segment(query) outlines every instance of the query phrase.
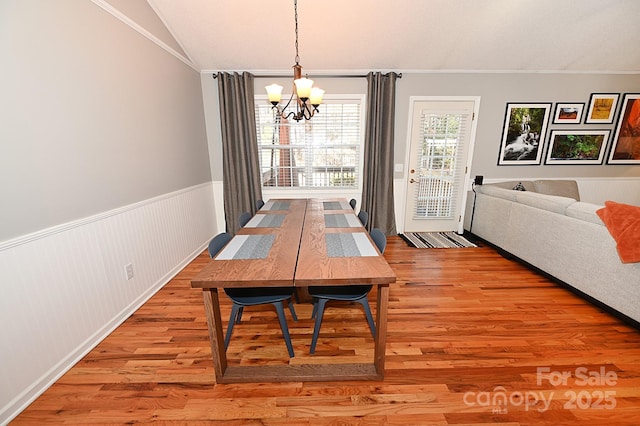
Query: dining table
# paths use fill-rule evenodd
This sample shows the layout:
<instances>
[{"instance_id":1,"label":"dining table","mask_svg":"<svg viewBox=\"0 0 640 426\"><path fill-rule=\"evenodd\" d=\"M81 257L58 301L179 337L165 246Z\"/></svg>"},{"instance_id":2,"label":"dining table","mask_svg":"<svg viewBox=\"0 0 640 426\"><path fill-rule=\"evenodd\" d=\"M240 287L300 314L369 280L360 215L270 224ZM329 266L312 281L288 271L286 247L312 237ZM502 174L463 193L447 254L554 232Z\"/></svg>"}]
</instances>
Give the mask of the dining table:
<instances>
[{"instance_id":1,"label":"dining table","mask_svg":"<svg viewBox=\"0 0 640 426\"><path fill-rule=\"evenodd\" d=\"M270 199L231 240L191 281L192 288L202 290L216 381L218 383L303 381L370 380L381 380L384 375L384 368L389 296L389 285L396 281L395 274L372 240L346 199L338 198L309 198L305 199ZM269 365L229 365L226 354L220 309L220 289L248 287L277 287L290 286L302 291L309 286L333 286L371 283L377 289L376 306L376 331L374 341L374 354L372 362L287 364Z\"/></svg>"}]
</instances>

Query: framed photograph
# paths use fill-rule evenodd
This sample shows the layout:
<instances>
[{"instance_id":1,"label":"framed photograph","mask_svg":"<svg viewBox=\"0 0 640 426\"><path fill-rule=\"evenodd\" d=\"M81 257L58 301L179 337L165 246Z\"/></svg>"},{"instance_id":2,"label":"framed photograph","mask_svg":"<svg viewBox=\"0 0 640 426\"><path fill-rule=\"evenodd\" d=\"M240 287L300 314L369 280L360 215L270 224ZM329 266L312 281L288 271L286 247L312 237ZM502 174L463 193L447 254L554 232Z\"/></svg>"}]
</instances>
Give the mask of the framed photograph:
<instances>
[{"instance_id":1,"label":"framed photograph","mask_svg":"<svg viewBox=\"0 0 640 426\"><path fill-rule=\"evenodd\" d=\"M640 164L640 94L625 94L610 153L607 162L609 164Z\"/></svg>"},{"instance_id":2,"label":"framed photograph","mask_svg":"<svg viewBox=\"0 0 640 426\"><path fill-rule=\"evenodd\" d=\"M553 124L578 124L581 122L585 103L557 103L553 119Z\"/></svg>"},{"instance_id":3,"label":"framed photograph","mask_svg":"<svg viewBox=\"0 0 640 426\"><path fill-rule=\"evenodd\" d=\"M545 164L551 165L556 164L569 165L578 164L582 165L589 164L602 164L604 157L604 153L610 134L610 130L552 130L549 139L549 146L545 160Z\"/></svg>"},{"instance_id":4,"label":"framed photograph","mask_svg":"<svg viewBox=\"0 0 640 426\"><path fill-rule=\"evenodd\" d=\"M615 112L619 97L619 94L612 94L592 93L590 99L585 121L586 124L609 124L613 123Z\"/></svg>"},{"instance_id":5,"label":"framed photograph","mask_svg":"<svg viewBox=\"0 0 640 426\"><path fill-rule=\"evenodd\" d=\"M499 156L498 165L540 165L542 156L542 146L544 142L552 103L507 103L502 139Z\"/></svg>"}]
</instances>

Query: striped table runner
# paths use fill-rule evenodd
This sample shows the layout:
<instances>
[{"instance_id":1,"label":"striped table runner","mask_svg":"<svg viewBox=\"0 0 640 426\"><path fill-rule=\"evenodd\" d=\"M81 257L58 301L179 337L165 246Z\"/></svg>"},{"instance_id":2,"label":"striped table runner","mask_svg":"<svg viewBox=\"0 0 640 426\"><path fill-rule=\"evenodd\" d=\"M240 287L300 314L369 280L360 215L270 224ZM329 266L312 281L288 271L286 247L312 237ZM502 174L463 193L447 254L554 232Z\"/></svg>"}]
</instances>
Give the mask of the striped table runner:
<instances>
[{"instance_id":1,"label":"striped table runner","mask_svg":"<svg viewBox=\"0 0 640 426\"><path fill-rule=\"evenodd\" d=\"M324 203L323 201L323 206L324 210L347 210L351 209L350 205L345 200L344 202L340 201L325 201Z\"/></svg>"},{"instance_id":2,"label":"striped table runner","mask_svg":"<svg viewBox=\"0 0 640 426\"><path fill-rule=\"evenodd\" d=\"M356 216L352 214L324 214L325 222L325 227L330 228L360 227L362 224Z\"/></svg>"},{"instance_id":3,"label":"striped table runner","mask_svg":"<svg viewBox=\"0 0 640 426\"><path fill-rule=\"evenodd\" d=\"M279 228L281 226L285 216L284 214L257 214L244 226L252 228L261 227Z\"/></svg>"},{"instance_id":4,"label":"striped table runner","mask_svg":"<svg viewBox=\"0 0 640 426\"><path fill-rule=\"evenodd\" d=\"M290 201L269 201L261 208L264 210L274 211L277 210L288 210L290 206Z\"/></svg>"},{"instance_id":5,"label":"striped table runner","mask_svg":"<svg viewBox=\"0 0 640 426\"><path fill-rule=\"evenodd\" d=\"M328 257L348 257L371 256L378 256L378 253L364 232L360 232L356 233L341 233L325 234L327 253Z\"/></svg>"},{"instance_id":6,"label":"striped table runner","mask_svg":"<svg viewBox=\"0 0 640 426\"><path fill-rule=\"evenodd\" d=\"M271 234L262 234L260 235L236 235L227 245L218 256L216 256L215 260L227 260L250 259L263 259L267 257L275 239L275 235Z\"/></svg>"}]
</instances>

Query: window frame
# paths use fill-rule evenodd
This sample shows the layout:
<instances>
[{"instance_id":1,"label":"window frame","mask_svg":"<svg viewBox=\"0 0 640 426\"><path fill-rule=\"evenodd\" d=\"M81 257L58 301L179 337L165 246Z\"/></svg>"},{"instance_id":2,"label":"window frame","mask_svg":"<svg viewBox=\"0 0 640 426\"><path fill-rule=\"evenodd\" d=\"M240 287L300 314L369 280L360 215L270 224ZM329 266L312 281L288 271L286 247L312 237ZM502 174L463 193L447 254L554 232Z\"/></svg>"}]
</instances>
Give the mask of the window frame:
<instances>
[{"instance_id":1,"label":"window frame","mask_svg":"<svg viewBox=\"0 0 640 426\"><path fill-rule=\"evenodd\" d=\"M366 99L366 94L330 94L324 96L323 101L319 108L321 112L323 105L331 103L358 103L360 106L359 129L358 163L356 167L357 173L357 186L352 188L336 187L268 187L263 186L261 181L263 198L267 199L272 198L308 198L311 191L312 197L321 198L334 197L359 198L362 192L363 182L363 168L365 143ZM257 107L261 105L269 104L267 96L263 94L254 95L254 101ZM283 93L281 103L285 104L291 95ZM259 124L256 120L257 131L259 132ZM259 145L257 150L261 151Z\"/></svg>"}]
</instances>

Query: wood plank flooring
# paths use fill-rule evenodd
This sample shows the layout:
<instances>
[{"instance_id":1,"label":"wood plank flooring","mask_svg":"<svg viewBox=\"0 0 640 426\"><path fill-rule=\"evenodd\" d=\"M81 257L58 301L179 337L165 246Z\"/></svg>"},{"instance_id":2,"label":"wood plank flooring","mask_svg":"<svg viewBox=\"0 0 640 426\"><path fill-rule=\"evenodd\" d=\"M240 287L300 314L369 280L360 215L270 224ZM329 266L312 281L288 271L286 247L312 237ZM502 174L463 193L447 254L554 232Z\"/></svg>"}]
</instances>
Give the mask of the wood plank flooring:
<instances>
[{"instance_id":1,"label":"wood plank flooring","mask_svg":"<svg viewBox=\"0 0 640 426\"><path fill-rule=\"evenodd\" d=\"M413 249L398 237L391 237L385 255L399 281L391 285L385 379L377 382L327 382L261 383L220 385L215 383L201 292L190 288L190 280L209 259L204 252L14 420L11 424L132 424L339 425L640 425L640 332L539 275L485 247L464 249ZM228 352L230 364L340 362L358 362L373 357L373 341L359 305L328 305L315 357L308 354L312 331L311 306L303 303L294 305L300 320L295 324L287 312L296 358L289 359L272 307L246 309L241 324L236 325ZM227 320L231 307L224 295L223 318Z\"/></svg>"}]
</instances>

